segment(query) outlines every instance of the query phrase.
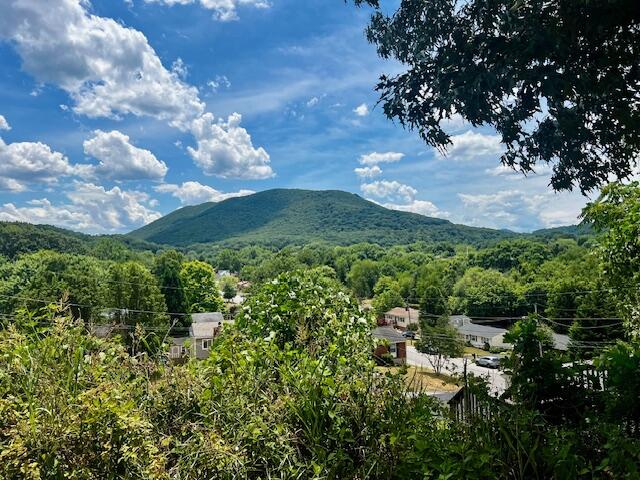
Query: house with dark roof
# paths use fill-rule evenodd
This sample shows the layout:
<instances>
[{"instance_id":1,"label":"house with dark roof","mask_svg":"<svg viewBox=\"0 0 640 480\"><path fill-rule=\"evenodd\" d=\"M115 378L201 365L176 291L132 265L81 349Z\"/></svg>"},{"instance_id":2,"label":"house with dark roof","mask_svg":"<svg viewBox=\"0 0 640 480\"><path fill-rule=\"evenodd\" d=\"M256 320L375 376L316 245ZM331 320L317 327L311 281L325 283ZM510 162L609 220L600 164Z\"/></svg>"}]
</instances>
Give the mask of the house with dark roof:
<instances>
[{"instance_id":1,"label":"house with dark roof","mask_svg":"<svg viewBox=\"0 0 640 480\"><path fill-rule=\"evenodd\" d=\"M374 351L374 357L380 359L389 354L393 360L393 363L397 365L405 364L407 355L406 344L406 338L403 337L401 332L389 326L380 326L373 330L372 334L376 343Z\"/></svg>"}]
</instances>

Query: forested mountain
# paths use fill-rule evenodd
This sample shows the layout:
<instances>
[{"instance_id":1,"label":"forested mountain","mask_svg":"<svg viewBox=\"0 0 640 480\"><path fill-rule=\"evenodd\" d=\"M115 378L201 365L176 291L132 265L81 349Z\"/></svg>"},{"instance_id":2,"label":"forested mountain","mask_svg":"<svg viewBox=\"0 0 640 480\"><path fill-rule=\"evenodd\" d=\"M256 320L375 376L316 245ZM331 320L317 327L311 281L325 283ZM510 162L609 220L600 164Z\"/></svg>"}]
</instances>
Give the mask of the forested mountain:
<instances>
[{"instance_id":1,"label":"forested mountain","mask_svg":"<svg viewBox=\"0 0 640 480\"><path fill-rule=\"evenodd\" d=\"M427 217L413 213L390 210L366 200L355 194L339 191L321 191L274 189L243 197L229 199L218 203L206 203L201 205L182 208L156 221L129 234L130 238L177 246L185 246L197 243L209 243L220 242L237 245L260 244L280 247L290 244L304 244L313 241L322 241L343 245L364 242L378 243L382 245L405 244L421 240L479 244L512 236L512 232L456 225L446 220Z\"/></svg>"},{"instance_id":2,"label":"forested mountain","mask_svg":"<svg viewBox=\"0 0 640 480\"><path fill-rule=\"evenodd\" d=\"M156 251L159 247L150 243L119 235L112 235L92 236L48 225L37 225L15 222L0 222L0 255L9 258L14 258L23 253L30 253L45 249L56 251L62 253L86 254L111 259L120 255L116 250L122 252L132 250L143 251L147 250Z\"/></svg>"},{"instance_id":3,"label":"forested mountain","mask_svg":"<svg viewBox=\"0 0 640 480\"><path fill-rule=\"evenodd\" d=\"M87 254L103 258L112 258L119 255L113 250L157 251L163 245L190 247L199 244L216 244L222 247L238 247L256 245L279 248L289 245L302 245L320 241L335 245L347 245L365 242L386 246L411 244L417 241L446 242L452 245L464 243L483 247L503 239L530 236L507 231L454 224L446 220L388 209L350 193L339 191L318 191L277 189L260 192L249 196L181 208L127 235L88 235L52 226L0 221L0 255L10 258L44 249L66 253ZM583 226L568 226L536 231L529 235L540 238L577 237L591 234L591 229Z\"/></svg>"}]
</instances>

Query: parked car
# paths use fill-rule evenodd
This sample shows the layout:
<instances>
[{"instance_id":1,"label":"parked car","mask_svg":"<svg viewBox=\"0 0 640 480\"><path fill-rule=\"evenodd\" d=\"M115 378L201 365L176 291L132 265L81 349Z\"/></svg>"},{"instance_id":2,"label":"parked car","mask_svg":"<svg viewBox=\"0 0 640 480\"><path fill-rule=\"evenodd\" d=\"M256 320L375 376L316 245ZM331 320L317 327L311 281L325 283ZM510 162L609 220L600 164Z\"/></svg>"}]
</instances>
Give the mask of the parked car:
<instances>
[{"instance_id":1,"label":"parked car","mask_svg":"<svg viewBox=\"0 0 640 480\"><path fill-rule=\"evenodd\" d=\"M504 357L496 356L484 356L476 358L476 365L490 368L499 368Z\"/></svg>"},{"instance_id":2,"label":"parked car","mask_svg":"<svg viewBox=\"0 0 640 480\"><path fill-rule=\"evenodd\" d=\"M415 339L416 337L416 332L409 330L407 330L402 333L403 338L404 337L410 339Z\"/></svg>"}]
</instances>

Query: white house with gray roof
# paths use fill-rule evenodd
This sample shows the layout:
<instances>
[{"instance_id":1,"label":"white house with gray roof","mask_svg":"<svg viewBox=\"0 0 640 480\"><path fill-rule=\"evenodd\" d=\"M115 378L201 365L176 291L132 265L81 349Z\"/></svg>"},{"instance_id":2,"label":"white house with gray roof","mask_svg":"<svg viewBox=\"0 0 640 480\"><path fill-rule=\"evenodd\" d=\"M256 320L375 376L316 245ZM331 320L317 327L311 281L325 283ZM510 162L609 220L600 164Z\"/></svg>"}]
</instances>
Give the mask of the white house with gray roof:
<instances>
[{"instance_id":1,"label":"white house with gray roof","mask_svg":"<svg viewBox=\"0 0 640 480\"><path fill-rule=\"evenodd\" d=\"M490 347L508 349L512 349L513 345L504 341L504 336L507 332L507 329L473 323L471 318L465 315L453 315L449 317L449 324L455 328L464 341L478 348L484 348L487 344ZM566 335L552 333L552 337L555 349L563 351L567 350L570 338Z\"/></svg>"},{"instance_id":2,"label":"white house with gray roof","mask_svg":"<svg viewBox=\"0 0 640 480\"><path fill-rule=\"evenodd\" d=\"M504 342L504 334L507 333L506 329L472 323L471 319L463 315L459 315L450 317L450 324L455 328L462 339L471 345L480 348L484 348L487 346L497 348L511 348L510 344Z\"/></svg>"}]
</instances>

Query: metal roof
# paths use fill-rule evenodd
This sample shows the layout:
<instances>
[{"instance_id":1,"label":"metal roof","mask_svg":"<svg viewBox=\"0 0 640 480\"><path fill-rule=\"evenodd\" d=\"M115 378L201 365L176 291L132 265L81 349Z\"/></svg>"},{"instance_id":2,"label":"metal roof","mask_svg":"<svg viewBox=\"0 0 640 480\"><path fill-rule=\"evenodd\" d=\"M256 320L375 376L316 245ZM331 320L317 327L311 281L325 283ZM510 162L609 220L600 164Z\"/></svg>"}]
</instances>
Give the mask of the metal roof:
<instances>
[{"instance_id":1,"label":"metal roof","mask_svg":"<svg viewBox=\"0 0 640 480\"><path fill-rule=\"evenodd\" d=\"M508 331L505 329L499 328L483 325L468 323L469 324L455 325L454 326L461 335L471 335L487 337L492 338L498 335L506 333Z\"/></svg>"},{"instance_id":2,"label":"metal roof","mask_svg":"<svg viewBox=\"0 0 640 480\"><path fill-rule=\"evenodd\" d=\"M220 312L206 312L204 313L195 313L191 314L192 323L199 323L220 322L224 322L224 315Z\"/></svg>"},{"instance_id":3,"label":"metal roof","mask_svg":"<svg viewBox=\"0 0 640 480\"><path fill-rule=\"evenodd\" d=\"M569 336L561 334L553 333L552 334L553 341L554 343L554 347L555 349L564 351L568 350L568 347L570 340Z\"/></svg>"}]
</instances>

